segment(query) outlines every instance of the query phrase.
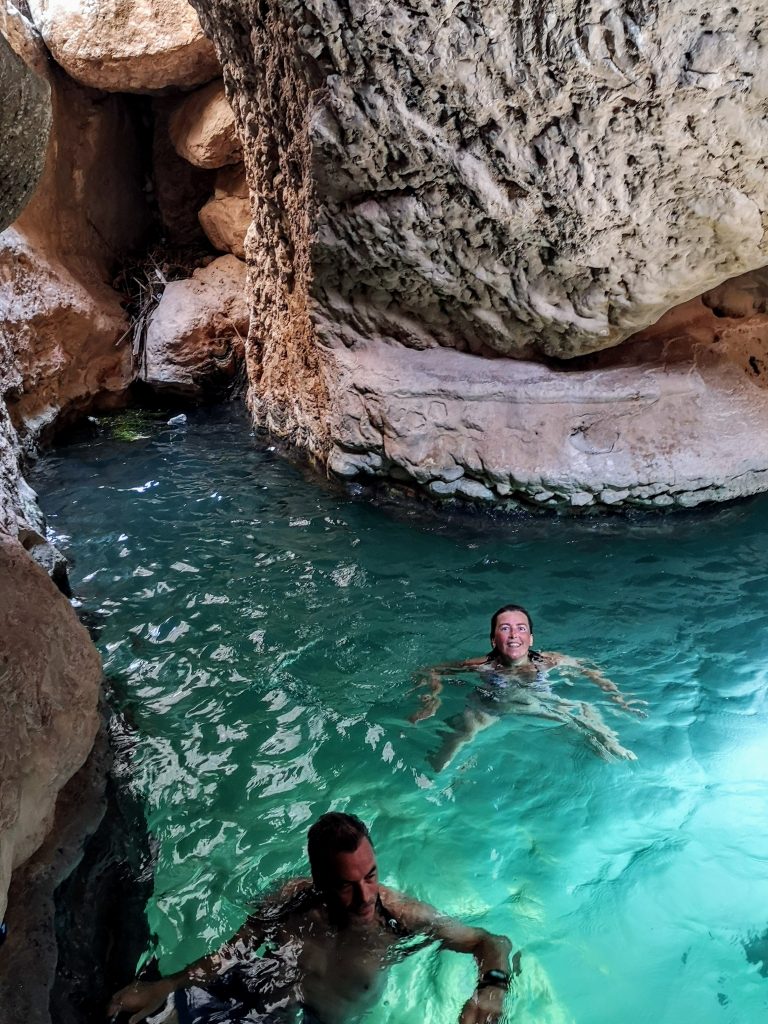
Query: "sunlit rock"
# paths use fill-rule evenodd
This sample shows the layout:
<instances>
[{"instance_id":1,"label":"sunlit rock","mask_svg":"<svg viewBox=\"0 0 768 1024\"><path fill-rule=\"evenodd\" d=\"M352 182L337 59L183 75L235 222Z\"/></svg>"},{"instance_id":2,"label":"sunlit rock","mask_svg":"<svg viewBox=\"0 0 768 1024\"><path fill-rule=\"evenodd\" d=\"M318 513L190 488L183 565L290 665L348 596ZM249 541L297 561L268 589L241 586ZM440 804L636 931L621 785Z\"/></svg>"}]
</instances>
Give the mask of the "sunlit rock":
<instances>
[{"instance_id":1,"label":"sunlit rock","mask_svg":"<svg viewBox=\"0 0 768 1024\"><path fill-rule=\"evenodd\" d=\"M199 221L206 235L213 246L220 251L232 253L242 259L245 257L245 236L251 221L251 211L247 184L243 164L224 169L217 174L214 195L199 211Z\"/></svg>"},{"instance_id":2,"label":"sunlit rock","mask_svg":"<svg viewBox=\"0 0 768 1024\"><path fill-rule=\"evenodd\" d=\"M191 163L204 169L215 169L242 161L242 150L235 128L234 114L226 98L222 81L215 81L181 101L172 114L169 121L170 136L178 154Z\"/></svg>"},{"instance_id":3,"label":"sunlit rock","mask_svg":"<svg viewBox=\"0 0 768 1024\"><path fill-rule=\"evenodd\" d=\"M77 82L94 88L122 92L151 92L173 87L189 87L207 82L217 74L218 66L213 46L204 36L195 12L184 0L27 0L34 20L54 58Z\"/></svg>"},{"instance_id":4,"label":"sunlit rock","mask_svg":"<svg viewBox=\"0 0 768 1024\"><path fill-rule=\"evenodd\" d=\"M211 396L224 394L232 386L243 362L245 338L248 332L249 306L246 291L246 266L241 260L229 255L217 259L206 267L196 270L190 279L171 282L166 286L159 304L153 315L147 334L143 378L155 389L187 396Z\"/></svg>"}]
</instances>

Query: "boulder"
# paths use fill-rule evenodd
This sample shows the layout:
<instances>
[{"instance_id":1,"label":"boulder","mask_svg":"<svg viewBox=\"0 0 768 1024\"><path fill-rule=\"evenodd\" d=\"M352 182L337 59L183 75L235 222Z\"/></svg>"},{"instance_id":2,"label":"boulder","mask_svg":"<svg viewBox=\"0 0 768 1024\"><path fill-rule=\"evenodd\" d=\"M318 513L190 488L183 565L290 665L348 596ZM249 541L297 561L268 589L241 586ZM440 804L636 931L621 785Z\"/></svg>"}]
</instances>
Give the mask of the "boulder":
<instances>
[{"instance_id":1,"label":"boulder","mask_svg":"<svg viewBox=\"0 0 768 1024\"><path fill-rule=\"evenodd\" d=\"M244 339L248 333L249 305L246 292L246 265L232 255L227 255L198 270L187 280L169 282L148 327L142 376L154 389L186 396L219 397L231 387L242 365L244 352Z\"/></svg>"},{"instance_id":2,"label":"boulder","mask_svg":"<svg viewBox=\"0 0 768 1024\"><path fill-rule=\"evenodd\" d=\"M113 92L156 92L172 87L187 88L204 83L215 77L219 70L213 46L204 35L195 12L185 0L83 0L27 0L33 20L54 58L72 78L84 85Z\"/></svg>"},{"instance_id":3,"label":"boulder","mask_svg":"<svg viewBox=\"0 0 768 1024\"><path fill-rule=\"evenodd\" d=\"M0 110L0 231L12 222L20 212L36 186L43 169L51 120L50 86L14 51L4 35L0 33L0 95L4 98ZM9 31L10 15L6 10L3 15L5 31Z\"/></svg>"},{"instance_id":4,"label":"boulder","mask_svg":"<svg viewBox=\"0 0 768 1024\"><path fill-rule=\"evenodd\" d=\"M0 532L0 635L4 639L0 656L0 699L2 703L0 764L0 920L4 914L10 874L38 848L49 830L59 791L83 763L92 747L99 723L98 706L101 680L100 659L84 627L78 622L73 609L42 569L36 566L19 542Z\"/></svg>"},{"instance_id":5,"label":"boulder","mask_svg":"<svg viewBox=\"0 0 768 1024\"><path fill-rule=\"evenodd\" d=\"M225 94L223 81L217 80L182 100L171 115L169 123L170 136L177 153L195 166L206 169L217 169L228 165L242 162L242 149L236 133L234 114Z\"/></svg>"},{"instance_id":6,"label":"boulder","mask_svg":"<svg viewBox=\"0 0 768 1024\"><path fill-rule=\"evenodd\" d=\"M220 251L232 253L241 259L245 258L245 236L251 222L251 210L248 189L243 164L224 169L217 174L214 195L199 211L199 221L206 235L213 246Z\"/></svg>"},{"instance_id":7,"label":"boulder","mask_svg":"<svg viewBox=\"0 0 768 1024\"><path fill-rule=\"evenodd\" d=\"M758 443L745 466L743 427L731 415L721 444L719 414L728 408L720 380L738 381L737 414L762 425L766 393L745 371L737 347L699 346L695 333L678 339L671 371L656 339L610 359L566 373L549 363L613 349L656 322L665 312L768 262L766 146L768 81L759 27L768 12L765 0L699 12L689 5L567 0L559 5L499 0L452 9L426 0L394 7L378 0L361 5L232 1L225 10L211 0L192 0L219 53L243 140L255 224L245 243L259 344L249 345L250 404L256 419L314 452L344 473L390 474L430 486L433 467L450 472L454 463L481 486L455 486L464 496L553 495L575 505L626 500L691 503L764 487L768 455ZM621 400L607 420L622 427L619 440L603 440L593 422L607 412L614 385ZM643 427L627 428L622 413L643 409ZM690 456L691 445L720 454L710 464ZM552 416L546 444L536 440Z\"/></svg>"}]
</instances>

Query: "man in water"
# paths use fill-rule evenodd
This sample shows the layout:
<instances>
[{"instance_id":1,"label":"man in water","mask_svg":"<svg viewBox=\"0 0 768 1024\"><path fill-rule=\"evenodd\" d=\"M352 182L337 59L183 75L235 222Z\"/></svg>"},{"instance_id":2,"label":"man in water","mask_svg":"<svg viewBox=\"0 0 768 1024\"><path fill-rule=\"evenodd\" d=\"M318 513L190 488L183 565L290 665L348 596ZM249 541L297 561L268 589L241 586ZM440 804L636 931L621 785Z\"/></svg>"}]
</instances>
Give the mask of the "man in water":
<instances>
[{"instance_id":1,"label":"man in water","mask_svg":"<svg viewBox=\"0 0 768 1024\"><path fill-rule=\"evenodd\" d=\"M613 682L597 669L578 659L556 652L541 652L533 649L533 626L530 614L523 606L511 604L498 609L491 618L490 638L493 649L485 656L433 667L423 672L419 684L428 686L428 692L422 696L421 706L409 719L414 723L433 716L439 707L444 676L472 671L478 674L481 680L464 712L449 722L451 727L441 747L430 759L436 771L442 770L477 733L497 722L502 714L509 713L529 715L559 722L582 733L593 748L604 758L618 757L634 761L635 754L621 745L617 735L602 719L596 709L587 703L567 700L554 693L547 677L548 670L558 669L565 675L576 673L595 683L623 710L644 717L645 713L638 705L644 702L627 699Z\"/></svg>"},{"instance_id":2,"label":"man in water","mask_svg":"<svg viewBox=\"0 0 768 1024\"><path fill-rule=\"evenodd\" d=\"M136 1024L160 1008L172 994L180 1024L257 1021L266 1024L295 1020L299 1011L305 1024L340 1024L365 1012L379 997L384 984L384 969L394 961L435 941L441 948L473 955L478 966L478 984L461 1011L460 1024L494 1024L499 1020L510 981L509 940L440 915L435 909L379 884L376 858L366 825L354 816L331 811L318 819L308 832L308 854L312 878L293 879L249 917L239 932L218 951L200 959L174 975L152 982L136 981L113 996L108 1014L131 1013L129 1024ZM405 940L421 937L422 941L405 945Z\"/></svg>"}]
</instances>

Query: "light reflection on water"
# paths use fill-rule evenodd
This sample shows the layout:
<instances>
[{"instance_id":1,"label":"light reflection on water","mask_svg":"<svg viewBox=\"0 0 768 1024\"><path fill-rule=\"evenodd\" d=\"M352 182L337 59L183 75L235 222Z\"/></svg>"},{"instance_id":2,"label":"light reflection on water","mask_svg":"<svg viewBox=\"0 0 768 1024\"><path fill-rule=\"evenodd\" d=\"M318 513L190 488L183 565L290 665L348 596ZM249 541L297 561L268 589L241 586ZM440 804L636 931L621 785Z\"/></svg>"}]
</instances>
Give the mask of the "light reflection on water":
<instances>
[{"instance_id":1,"label":"light reflection on water","mask_svg":"<svg viewBox=\"0 0 768 1024\"><path fill-rule=\"evenodd\" d=\"M508 934L525 952L513 1019L537 1024L752 1023L768 1008L768 979L748 953L768 927L768 840L765 676L768 650L767 499L706 513L633 520L496 522L472 517L445 525L425 513L389 512L341 497L267 452L236 413L196 413L185 430L156 424L134 443L101 439L61 450L41 464L36 482L52 526L66 541L76 594L101 621L100 645L115 700L137 732L133 769L158 851L155 894L147 912L167 971L190 961L237 927L247 900L274 880L304 870L303 839L310 820L329 807L352 810L372 823L384 880L476 924ZM504 718L437 777L426 759L439 743L438 724L463 708L467 687L448 686L438 718L410 727L405 718L416 705L409 674L417 667L486 651L489 612L510 599L532 608L538 647L594 658L623 689L650 701L647 721L621 715L586 681L563 689L567 698L592 700L639 761L603 763L573 731L533 718ZM385 1002L371 1017L375 1024L454 1020L474 974L469 958L424 952L393 968Z\"/></svg>"}]
</instances>

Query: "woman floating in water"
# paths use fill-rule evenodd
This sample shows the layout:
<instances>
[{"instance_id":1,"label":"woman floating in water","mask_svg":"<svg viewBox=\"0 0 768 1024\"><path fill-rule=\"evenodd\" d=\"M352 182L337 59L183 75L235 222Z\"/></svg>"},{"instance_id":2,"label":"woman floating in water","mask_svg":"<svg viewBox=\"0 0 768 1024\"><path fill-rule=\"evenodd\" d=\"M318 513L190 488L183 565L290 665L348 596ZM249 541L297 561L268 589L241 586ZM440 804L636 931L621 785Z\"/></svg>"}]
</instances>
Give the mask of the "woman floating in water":
<instances>
[{"instance_id":1,"label":"woman floating in water","mask_svg":"<svg viewBox=\"0 0 768 1024\"><path fill-rule=\"evenodd\" d=\"M492 616L490 637L493 648L486 656L436 666L424 672L418 684L429 687L429 692L423 695L421 706L409 719L414 723L433 716L439 707L444 676L474 671L482 678L464 712L449 721L450 728L440 749L430 759L435 770L439 771L450 763L460 748L472 740L477 733L493 724L505 713L524 714L560 722L581 732L600 755L607 759L613 756L634 760L635 755L619 743L618 736L602 719L597 710L587 703L567 700L554 693L547 677L549 670L557 669L566 674L578 673L596 684L624 711L645 717L645 712L638 706L644 702L626 699L615 684L598 670L575 658L556 652L540 652L533 649L533 627L530 614L521 606L509 604L502 607Z\"/></svg>"}]
</instances>

